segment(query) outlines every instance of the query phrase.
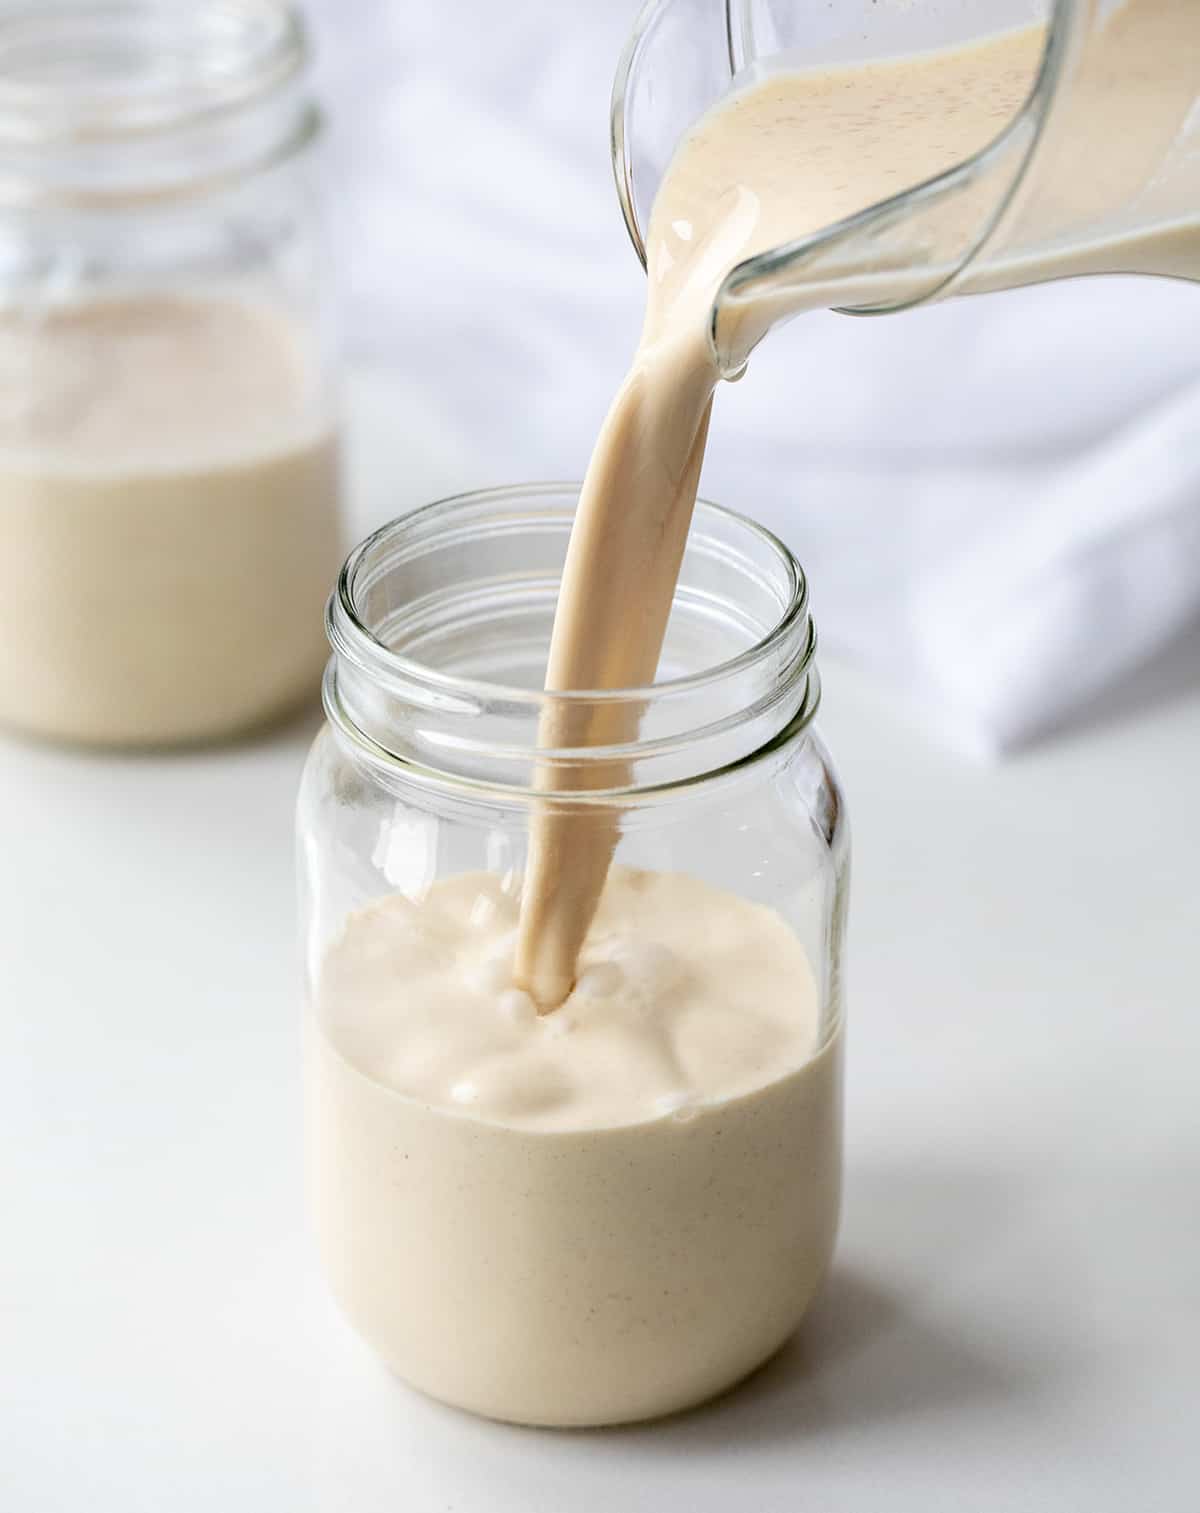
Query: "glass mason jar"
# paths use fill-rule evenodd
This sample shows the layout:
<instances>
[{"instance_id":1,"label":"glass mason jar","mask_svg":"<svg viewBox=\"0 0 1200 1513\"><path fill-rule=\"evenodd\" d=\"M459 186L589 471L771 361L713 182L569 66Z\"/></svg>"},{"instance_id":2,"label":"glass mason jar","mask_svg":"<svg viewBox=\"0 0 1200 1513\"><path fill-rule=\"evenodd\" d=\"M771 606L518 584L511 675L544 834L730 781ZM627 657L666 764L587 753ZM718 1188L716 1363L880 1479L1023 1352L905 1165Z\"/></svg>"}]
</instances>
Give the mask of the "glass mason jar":
<instances>
[{"instance_id":1,"label":"glass mason jar","mask_svg":"<svg viewBox=\"0 0 1200 1513\"><path fill-rule=\"evenodd\" d=\"M812 722L819 694L805 580L787 548L759 526L709 503L697 505L656 686L596 696L539 691L577 488L543 484L446 499L379 529L349 556L326 614L334 654L323 685L327 720L310 753L298 803L298 849L308 1000L305 1041L310 1192L325 1269L350 1320L400 1376L436 1397L496 1418L546 1424L593 1424L649 1417L704 1399L751 1371L793 1332L829 1263L836 1228L840 1185L841 956L847 892L848 833L841 791ZM811 988L815 1010L808 1054L744 1095L682 1109L668 1100L618 1119L587 1122L497 1120L448 1101L397 1089L387 1069L396 1047L455 1081L454 1048L438 1044L440 1007L420 1002L409 924L451 878L468 932L520 891L531 815L549 802L564 816L602 812L617 822L616 863L696 880L752 905L808 957L793 986L798 1001ZM571 751L577 786L539 792L537 732L549 700L579 705L596 698L627 707L637 736L620 749ZM382 991L364 996L345 969L346 942L356 943ZM453 992L454 952L420 962ZM615 788L587 768L603 764L623 777ZM531 1035L566 1009L529 1022Z\"/></svg>"},{"instance_id":2,"label":"glass mason jar","mask_svg":"<svg viewBox=\"0 0 1200 1513\"><path fill-rule=\"evenodd\" d=\"M321 122L306 85L306 43L295 11L268 0L210 0L206 3L99 0L83 5L27 1L0 15L0 557L7 569L0 609L0 722L46 737L114 744L154 744L217 738L268 719L316 692L326 655L319 610L340 559L328 288L313 159Z\"/></svg>"}]
</instances>

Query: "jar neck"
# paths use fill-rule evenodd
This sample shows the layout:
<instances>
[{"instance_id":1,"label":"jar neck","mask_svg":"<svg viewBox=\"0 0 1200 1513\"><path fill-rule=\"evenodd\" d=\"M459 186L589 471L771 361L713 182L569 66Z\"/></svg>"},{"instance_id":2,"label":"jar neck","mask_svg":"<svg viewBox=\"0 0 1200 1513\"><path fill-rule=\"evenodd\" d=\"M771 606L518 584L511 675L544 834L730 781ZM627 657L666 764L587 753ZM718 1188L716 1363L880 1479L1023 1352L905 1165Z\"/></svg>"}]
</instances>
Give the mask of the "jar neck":
<instances>
[{"instance_id":1,"label":"jar neck","mask_svg":"<svg viewBox=\"0 0 1200 1513\"><path fill-rule=\"evenodd\" d=\"M45 4L27 0L0 16L0 206L106 207L160 201L231 185L293 153L314 135L320 120L306 90L307 44L297 11L280 0L102 0Z\"/></svg>"},{"instance_id":2,"label":"jar neck","mask_svg":"<svg viewBox=\"0 0 1200 1513\"><path fill-rule=\"evenodd\" d=\"M555 803L614 803L691 785L737 769L797 738L815 713L820 688L813 663L815 636L803 574L785 546L762 528L713 504L698 504L664 645L659 682L649 688L552 694L541 691L546 656L578 485L543 485L482 492L440 502L382 528L350 554L329 605L326 623L334 655L326 676L325 701L330 724L351 753L381 776L499 797L532 797L553 786ZM605 732L602 743L545 748L538 738L546 729Z\"/></svg>"}]
</instances>

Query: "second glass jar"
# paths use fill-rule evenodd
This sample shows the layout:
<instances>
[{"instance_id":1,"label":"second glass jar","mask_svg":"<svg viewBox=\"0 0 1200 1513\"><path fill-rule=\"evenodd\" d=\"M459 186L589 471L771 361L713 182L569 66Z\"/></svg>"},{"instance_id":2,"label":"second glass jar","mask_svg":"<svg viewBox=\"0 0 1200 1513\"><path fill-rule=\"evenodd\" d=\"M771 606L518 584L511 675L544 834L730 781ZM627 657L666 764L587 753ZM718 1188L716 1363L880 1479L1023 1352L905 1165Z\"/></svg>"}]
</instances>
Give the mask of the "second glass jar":
<instances>
[{"instance_id":1,"label":"second glass jar","mask_svg":"<svg viewBox=\"0 0 1200 1513\"><path fill-rule=\"evenodd\" d=\"M211 0L194 6L106 0L86 6L15 5L0 18L0 535L7 587L0 601L0 723L46 737L123 746L215 739L267 720L316 692L325 654L319 612L341 555L329 302L314 154L321 123L307 86L305 38L294 10L273 0Z\"/></svg>"}]
</instances>

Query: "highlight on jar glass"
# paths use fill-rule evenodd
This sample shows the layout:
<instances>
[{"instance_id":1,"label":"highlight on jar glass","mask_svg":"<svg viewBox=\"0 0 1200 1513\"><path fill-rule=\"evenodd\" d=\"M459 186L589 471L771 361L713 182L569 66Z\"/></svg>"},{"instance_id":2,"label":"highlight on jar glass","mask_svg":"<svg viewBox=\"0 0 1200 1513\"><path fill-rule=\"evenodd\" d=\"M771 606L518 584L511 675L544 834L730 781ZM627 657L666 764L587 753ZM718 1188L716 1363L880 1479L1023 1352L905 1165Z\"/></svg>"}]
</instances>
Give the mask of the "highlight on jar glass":
<instances>
[{"instance_id":1,"label":"highlight on jar glass","mask_svg":"<svg viewBox=\"0 0 1200 1513\"><path fill-rule=\"evenodd\" d=\"M841 1155L841 957L847 893L848 833L841 790L812 722L819 694L805 580L786 547L756 524L708 503L697 506L654 687L597 694L543 694L547 649L577 488L547 485L496 490L443 501L382 528L351 553L330 602L326 717L302 778L297 830L308 997L305 1042L310 1194L325 1271L349 1320L400 1377L435 1397L493 1418L544 1425L594 1425L653 1417L697 1403L747 1375L792 1335L829 1265L838 1217ZM513 981L529 849L540 825L570 857L613 853L565 1001L548 1009ZM605 730L609 744L548 748L546 729Z\"/></svg>"},{"instance_id":2,"label":"highlight on jar glass","mask_svg":"<svg viewBox=\"0 0 1200 1513\"><path fill-rule=\"evenodd\" d=\"M153 745L221 738L269 720L317 693L326 654L319 613L341 556L327 277L314 170L321 120L308 90L306 42L296 12L276 0L208 0L191 6L143 0L99 0L83 7L16 3L0 17L0 512L0 556L7 568L0 608L0 723L43 737L110 745Z\"/></svg>"}]
</instances>

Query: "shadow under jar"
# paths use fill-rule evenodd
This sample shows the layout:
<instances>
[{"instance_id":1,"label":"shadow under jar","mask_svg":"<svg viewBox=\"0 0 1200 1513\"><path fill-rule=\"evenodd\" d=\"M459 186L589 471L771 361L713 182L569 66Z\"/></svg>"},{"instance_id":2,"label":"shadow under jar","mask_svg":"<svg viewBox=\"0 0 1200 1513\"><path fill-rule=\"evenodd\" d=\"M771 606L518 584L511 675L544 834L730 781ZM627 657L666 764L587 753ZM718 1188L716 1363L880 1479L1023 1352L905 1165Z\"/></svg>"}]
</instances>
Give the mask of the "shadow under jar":
<instances>
[{"instance_id":1,"label":"shadow under jar","mask_svg":"<svg viewBox=\"0 0 1200 1513\"><path fill-rule=\"evenodd\" d=\"M327 272L313 156L321 121L308 91L305 40L295 11L272 0L95 0L52 4L15 3L0 13L0 563L0 723L46 737L108 745L155 745L220 738L268 720L316 693L326 654L319 613L341 556Z\"/></svg>"},{"instance_id":2,"label":"shadow under jar","mask_svg":"<svg viewBox=\"0 0 1200 1513\"><path fill-rule=\"evenodd\" d=\"M436 1397L491 1417L536 1424L591 1425L653 1417L704 1400L754 1369L794 1331L828 1266L841 1190L841 963L849 840L840 788L811 722L819 696L804 578L785 547L757 525L713 505L698 504L655 687L601 695L540 692L576 488L548 485L495 490L440 502L384 527L351 553L330 603L326 714L302 780L297 828L308 995L305 1043L310 1190L324 1266L347 1316L398 1375ZM615 864L567 1003L542 1016L509 977L531 815L547 803L572 822L616 824ZM539 752L536 735L550 699L625 705L635 736L619 748ZM557 759L579 774L578 786L539 792L539 771Z\"/></svg>"}]
</instances>

